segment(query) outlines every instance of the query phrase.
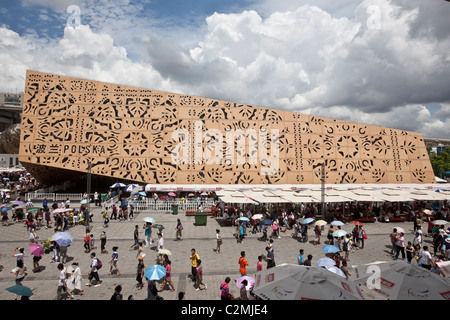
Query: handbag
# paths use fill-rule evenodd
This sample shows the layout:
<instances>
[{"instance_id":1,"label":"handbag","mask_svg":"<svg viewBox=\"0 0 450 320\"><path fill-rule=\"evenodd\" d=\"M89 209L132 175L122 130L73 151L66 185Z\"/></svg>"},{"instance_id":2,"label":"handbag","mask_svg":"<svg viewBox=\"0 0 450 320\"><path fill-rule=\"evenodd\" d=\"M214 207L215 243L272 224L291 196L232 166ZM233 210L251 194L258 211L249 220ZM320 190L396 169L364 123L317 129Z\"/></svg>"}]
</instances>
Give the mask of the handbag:
<instances>
[{"instance_id":1,"label":"handbag","mask_svg":"<svg viewBox=\"0 0 450 320\"><path fill-rule=\"evenodd\" d=\"M365 233L362 235L363 239L367 239L367 235Z\"/></svg>"}]
</instances>

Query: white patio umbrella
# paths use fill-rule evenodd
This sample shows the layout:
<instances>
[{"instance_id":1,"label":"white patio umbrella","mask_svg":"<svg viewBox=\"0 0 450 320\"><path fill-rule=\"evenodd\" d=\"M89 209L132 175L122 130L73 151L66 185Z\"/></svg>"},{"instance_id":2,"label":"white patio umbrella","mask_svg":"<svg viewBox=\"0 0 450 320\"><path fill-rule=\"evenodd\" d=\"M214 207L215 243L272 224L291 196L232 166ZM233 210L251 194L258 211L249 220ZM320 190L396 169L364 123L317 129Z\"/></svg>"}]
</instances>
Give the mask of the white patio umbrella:
<instances>
[{"instance_id":1,"label":"white patio umbrella","mask_svg":"<svg viewBox=\"0 0 450 320\"><path fill-rule=\"evenodd\" d=\"M353 266L354 274L356 278L354 282L366 285L368 287L373 286L372 290L391 300L448 300L450 295L450 282L445 278L419 266L408 263L404 261L399 261Z\"/></svg>"},{"instance_id":2,"label":"white patio umbrella","mask_svg":"<svg viewBox=\"0 0 450 320\"><path fill-rule=\"evenodd\" d=\"M256 273L256 280L253 293L262 299L267 300L307 300L311 299L332 300L362 300L368 297L360 290L360 286L325 269L291 264L283 264Z\"/></svg>"},{"instance_id":3,"label":"white patio umbrella","mask_svg":"<svg viewBox=\"0 0 450 320\"><path fill-rule=\"evenodd\" d=\"M320 267L323 267L328 268L334 266L336 266L336 261L330 258L326 257L324 258L318 259L315 264L316 265Z\"/></svg>"},{"instance_id":4,"label":"white patio umbrella","mask_svg":"<svg viewBox=\"0 0 450 320\"><path fill-rule=\"evenodd\" d=\"M256 214L252 216L251 219L255 220L259 220L263 218L263 215L261 214Z\"/></svg>"},{"instance_id":5,"label":"white patio umbrella","mask_svg":"<svg viewBox=\"0 0 450 320\"><path fill-rule=\"evenodd\" d=\"M332 233L333 237L342 237L347 235L347 232L343 230L337 230Z\"/></svg>"},{"instance_id":6,"label":"white patio umbrella","mask_svg":"<svg viewBox=\"0 0 450 320\"><path fill-rule=\"evenodd\" d=\"M116 188L121 188L126 186L125 184L121 183L116 183L110 186L111 189Z\"/></svg>"},{"instance_id":7,"label":"white patio umbrella","mask_svg":"<svg viewBox=\"0 0 450 320\"><path fill-rule=\"evenodd\" d=\"M133 190L134 189L140 185L137 184L130 184L126 186L125 191L126 192L132 192Z\"/></svg>"},{"instance_id":8,"label":"white patio umbrella","mask_svg":"<svg viewBox=\"0 0 450 320\"><path fill-rule=\"evenodd\" d=\"M339 268L336 266L332 266L330 267L325 267L328 271L332 272L337 275L341 277L346 278L346 276L344 272Z\"/></svg>"},{"instance_id":9,"label":"white patio umbrella","mask_svg":"<svg viewBox=\"0 0 450 320\"><path fill-rule=\"evenodd\" d=\"M144 217L143 219L145 222L154 223L156 222L154 218L150 217Z\"/></svg>"}]
</instances>

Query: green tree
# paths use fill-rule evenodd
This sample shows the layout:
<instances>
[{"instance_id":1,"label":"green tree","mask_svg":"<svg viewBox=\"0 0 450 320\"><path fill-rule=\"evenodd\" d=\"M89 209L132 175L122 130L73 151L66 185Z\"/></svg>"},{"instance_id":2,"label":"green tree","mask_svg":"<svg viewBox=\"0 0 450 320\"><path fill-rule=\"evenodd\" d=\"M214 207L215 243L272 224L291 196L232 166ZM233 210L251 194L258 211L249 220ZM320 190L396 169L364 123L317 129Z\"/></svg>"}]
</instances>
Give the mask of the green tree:
<instances>
[{"instance_id":1,"label":"green tree","mask_svg":"<svg viewBox=\"0 0 450 320\"><path fill-rule=\"evenodd\" d=\"M439 152L439 155L436 154L436 152L432 151L430 147L426 149L428 149L429 158L435 175L436 176L440 177L441 176L440 172L450 171L450 152L449 148L447 148L443 151Z\"/></svg>"}]
</instances>

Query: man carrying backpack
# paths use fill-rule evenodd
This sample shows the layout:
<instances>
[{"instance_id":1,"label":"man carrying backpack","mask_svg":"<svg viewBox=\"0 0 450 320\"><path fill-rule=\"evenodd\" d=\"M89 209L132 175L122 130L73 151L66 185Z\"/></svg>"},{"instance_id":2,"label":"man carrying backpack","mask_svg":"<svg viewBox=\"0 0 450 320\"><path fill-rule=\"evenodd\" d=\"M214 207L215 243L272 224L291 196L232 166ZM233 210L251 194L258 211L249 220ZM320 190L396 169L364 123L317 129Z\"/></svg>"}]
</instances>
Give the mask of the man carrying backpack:
<instances>
[{"instance_id":1,"label":"man carrying backpack","mask_svg":"<svg viewBox=\"0 0 450 320\"><path fill-rule=\"evenodd\" d=\"M91 268L88 274L89 283L85 284L88 285L90 287L92 284L92 279L96 279L96 283L95 287L99 287L102 282L99 278L98 271L102 266L102 265L101 261L97 258L95 252L92 252L90 256L91 256L92 261L91 266Z\"/></svg>"}]
</instances>

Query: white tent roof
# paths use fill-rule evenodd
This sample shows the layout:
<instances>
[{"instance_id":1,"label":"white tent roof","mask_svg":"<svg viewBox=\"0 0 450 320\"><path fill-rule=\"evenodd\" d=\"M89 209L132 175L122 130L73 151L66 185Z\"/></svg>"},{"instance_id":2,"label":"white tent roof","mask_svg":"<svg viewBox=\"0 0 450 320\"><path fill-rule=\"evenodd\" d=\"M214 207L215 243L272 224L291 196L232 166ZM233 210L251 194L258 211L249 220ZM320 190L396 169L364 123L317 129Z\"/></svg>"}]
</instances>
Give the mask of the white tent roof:
<instances>
[{"instance_id":1,"label":"white tent roof","mask_svg":"<svg viewBox=\"0 0 450 320\"><path fill-rule=\"evenodd\" d=\"M256 203L253 200L246 197L228 196L223 196L218 198L225 203Z\"/></svg>"},{"instance_id":2,"label":"white tent roof","mask_svg":"<svg viewBox=\"0 0 450 320\"><path fill-rule=\"evenodd\" d=\"M287 203L291 201L289 201L283 198L276 194L269 191L259 190L253 190L251 191L244 191L243 194L248 197L260 203Z\"/></svg>"},{"instance_id":3,"label":"white tent roof","mask_svg":"<svg viewBox=\"0 0 450 320\"><path fill-rule=\"evenodd\" d=\"M415 200L445 200L450 199L450 196L442 193L433 191L425 190L409 190L405 191L408 192L410 197Z\"/></svg>"},{"instance_id":4,"label":"white tent roof","mask_svg":"<svg viewBox=\"0 0 450 320\"><path fill-rule=\"evenodd\" d=\"M383 201L394 202L403 202L414 201L414 199L410 197L408 193L403 192L400 190L389 189L386 189L382 190L377 190L373 193L375 196Z\"/></svg>"}]
</instances>

